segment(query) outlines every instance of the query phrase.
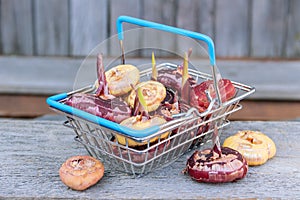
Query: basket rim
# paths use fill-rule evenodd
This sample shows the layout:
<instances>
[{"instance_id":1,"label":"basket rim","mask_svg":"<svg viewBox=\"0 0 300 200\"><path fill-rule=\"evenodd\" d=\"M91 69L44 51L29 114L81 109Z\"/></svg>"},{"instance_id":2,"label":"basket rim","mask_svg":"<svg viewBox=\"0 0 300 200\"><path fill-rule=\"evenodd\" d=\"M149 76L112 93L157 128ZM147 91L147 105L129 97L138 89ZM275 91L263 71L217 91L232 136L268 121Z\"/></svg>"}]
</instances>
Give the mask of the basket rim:
<instances>
[{"instance_id":1,"label":"basket rim","mask_svg":"<svg viewBox=\"0 0 300 200\"><path fill-rule=\"evenodd\" d=\"M110 121L106 119L99 117L84 111L65 104L63 103L66 98L75 93L82 92L87 93L91 92L96 89L94 85L88 85L88 86L66 93L61 93L47 98L47 102L51 109L64 115L75 116L80 118L86 120L113 130L124 136L129 137L137 141L142 141L159 135L164 132L164 127L170 126L169 122L159 126L153 126L145 129L139 130L135 130L121 125L115 122ZM209 109L202 113L195 112L196 117L204 117L228 106L237 103L244 98L255 92L255 88L244 84L232 81L233 86L246 92L229 100L223 103L220 107L209 110ZM212 79L211 75L191 69L189 69L189 74L208 80ZM161 64L156 67L159 69L165 67L172 68L176 68L178 65L166 62ZM189 116L185 116L176 121L172 120L171 119L170 123L183 123L191 117ZM144 76L151 72L151 69L147 69L140 72L141 76Z\"/></svg>"}]
</instances>

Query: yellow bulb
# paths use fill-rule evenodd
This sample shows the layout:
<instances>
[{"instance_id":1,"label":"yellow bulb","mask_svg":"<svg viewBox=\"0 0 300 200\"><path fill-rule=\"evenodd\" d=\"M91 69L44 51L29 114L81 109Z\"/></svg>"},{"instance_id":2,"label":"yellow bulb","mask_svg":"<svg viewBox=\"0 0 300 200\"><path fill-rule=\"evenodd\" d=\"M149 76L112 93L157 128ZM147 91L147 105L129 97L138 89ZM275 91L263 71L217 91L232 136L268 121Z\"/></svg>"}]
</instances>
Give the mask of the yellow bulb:
<instances>
[{"instance_id":1,"label":"yellow bulb","mask_svg":"<svg viewBox=\"0 0 300 200\"><path fill-rule=\"evenodd\" d=\"M247 161L249 166L259 165L263 164L269 159L275 156L276 152L276 148L275 144L269 137L264 134L260 132L256 131L244 130L246 131L240 131L236 134L227 138L224 142L222 146L227 147L234 149L238 151L244 156Z\"/></svg>"}]
</instances>

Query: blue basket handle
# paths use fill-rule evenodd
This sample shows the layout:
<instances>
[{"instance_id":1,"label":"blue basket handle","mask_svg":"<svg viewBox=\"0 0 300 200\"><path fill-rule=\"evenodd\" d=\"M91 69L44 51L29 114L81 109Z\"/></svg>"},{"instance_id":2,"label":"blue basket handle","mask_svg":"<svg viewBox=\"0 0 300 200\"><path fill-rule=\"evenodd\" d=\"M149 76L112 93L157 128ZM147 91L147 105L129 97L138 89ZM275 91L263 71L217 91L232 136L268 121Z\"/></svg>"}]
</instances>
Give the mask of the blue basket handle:
<instances>
[{"instance_id":1,"label":"blue basket handle","mask_svg":"<svg viewBox=\"0 0 300 200\"><path fill-rule=\"evenodd\" d=\"M214 43L212 39L208 36L203 34L187 30L158 23L144 20L127 16L119 16L116 23L117 23L118 38L121 42L123 39L123 30L122 23L125 22L145 27L147 27L159 30L176 34L185 36L199 40L203 41L207 44L208 48L208 52L210 63L212 70L214 85L217 95L218 105L221 105L222 103L219 87L218 89L217 84L217 71L215 55Z\"/></svg>"},{"instance_id":2,"label":"blue basket handle","mask_svg":"<svg viewBox=\"0 0 300 200\"><path fill-rule=\"evenodd\" d=\"M47 99L47 103L51 106L62 111L75 115L93 122L97 124L101 125L127 135L139 138L148 136L160 130L160 126L155 126L142 130L135 130L122 126L118 124L102 118L93 115L77 109L73 108L70 106L60 103L59 101L67 97L68 95L66 92L61 94L55 95ZM157 23L135 18L127 16L120 16L117 20L117 25L118 37L121 42L123 39L123 32L122 23L125 22L145 27L147 27L172 33L185 36L199 40L204 41L208 46L208 51L210 62L212 67L216 65L215 55L214 44L211 38L203 34L191 31Z\"/></svg>"},{"instance_id":3,"label":"blue basket handle","mask_svg":"<svg viewBox=\"0 0 300 200\"><path fill-rule=\"evenodd\" d=\"M124 36L123 35L123 28L122 23L124 22L133 24L145 27L147 27L159 30L176 34L185 36L199 40L203 41L207 44L208 48L208 52L211 66L215 66L216 65L215 52L213 40L208 36L203 34L183 29L153 22L127 16L119 16L116 23L117 23L118 38L119 40L123 40Z\"/></svg>"},{"instance_id":4,"label":"blue basket handle","mask_svg":"<svg viewBox=\"0 0 300 200\"><path fill-rule=\"evenodd\" d=\"M94 115L78 109L72 107L62 103L58 101L60 101L68 97L68 93L63 93L55 95L48 97L46 101L48 105L61 111L74 115L105 127L116 131L133 137L140 138L146 137L159 131L160 127L156 125L142 130L135 130L121 125L103 118Z\"/></svg>"}]
</instances>

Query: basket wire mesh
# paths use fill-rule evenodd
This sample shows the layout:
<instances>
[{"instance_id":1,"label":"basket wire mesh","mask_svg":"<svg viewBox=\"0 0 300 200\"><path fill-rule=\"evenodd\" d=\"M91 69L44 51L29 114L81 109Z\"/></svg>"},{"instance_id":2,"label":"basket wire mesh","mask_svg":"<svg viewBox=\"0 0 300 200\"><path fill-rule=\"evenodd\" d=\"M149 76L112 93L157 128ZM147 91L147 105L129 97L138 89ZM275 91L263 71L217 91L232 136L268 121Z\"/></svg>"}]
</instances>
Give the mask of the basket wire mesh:
<instances>
[{"instance_id":1,"label":"basket wire mesh","mask_svg":"<svg viewBox=\"0 0 300 200\"><path fill-rule=\"evenodd\" d=\"M90 155L104 162L108 169L122 171L137 176L145 174L162 167L168 165L193 148L198 148L202 145L211 140L212 135L214 128L221 129L229 124L228 117L233 113L241 109L240 101L254 92L254 88L247 85L232 81L236 91L234 98L224 102L220 99L220 92L217 85L220 78L216 65L215 60L214 46L213 42L209 37L202 34L143 20L125 16L120 16L117 21L118 38L121 44L123 44L123 34L122 23L125 22L137 25L151 28L192 38L203 41L207 44L210 63L213 73L212 75L193 69L188 69L189 75L193 77L197 83L209 80L213 80L217 98L210 98L210 104L206 111L199 113L196 108L192 108L185 112L179 115L174 119L160 126L157 132L145 137L133 137L115 130L106 126L102 126L84 115L76 115L69 109L65 109L64 102L70 95L77 93L94 93L96 89L95 84L84 87L66 94L58 95L48 98L47 102L53 110L67 117L68 120L63 124L75 131L76 135L75 140L82 144ZM140 71L140 81L151 80L151 69L147 69ZM157 70L169 68L176 69L178 65L170 63L164 63L157 66ZM129 141L133 141L144 144L137 148L129 146ZM121 135L125 140L125 144L120 144L116 138ZM124 50L122 47L122 57L124 63ZM162 137L167 133L167 137Z\"/></svg>"},{"instance_id":2,"label":"basket wire mesh","mask_svg":"<svg viewBox=\"0 0 300 200\"><path fill-rule=\"evenodd\" d=\"M75 131L76 135L75 140L83 145L91 156L95 157L102 161L111 169L122 171L135 176L146 174L154 170L165 166L173 162L185 153L192 149L200 146L210 140L214 129L215 124L219 130L229 124L228 117L233 113L241 109L239 101L254 91L252 87L234 82L233 83L237 91L236 96L232 99L215 108L209 108L205 113L199 113L196 108L191 108L185 115L162 125L160 130L156 133L150 136L143 138L135 138L118 132L74 115L52 108L56 111L66 116L68 120L63 124ZM188 73L198 81L212 80L211 75L199 72L191 69ZM133 148L128 145L128 139L145 143L141 148ZM151 70L145 70L140 73L142 81L148 79L151 75ZM158 66L158 69L165 68L175 68L178 66L170 63L165 63ZM74 91L68 94L73 94L77 92L93 92L92 85L80 90ZM115 136L121 134L126 140L126 145L119 144ZM167 138L162 138L162 133L170 132ZM158 138L156 142L150 142L154 137Z\"/></svg>"}]
</instances>

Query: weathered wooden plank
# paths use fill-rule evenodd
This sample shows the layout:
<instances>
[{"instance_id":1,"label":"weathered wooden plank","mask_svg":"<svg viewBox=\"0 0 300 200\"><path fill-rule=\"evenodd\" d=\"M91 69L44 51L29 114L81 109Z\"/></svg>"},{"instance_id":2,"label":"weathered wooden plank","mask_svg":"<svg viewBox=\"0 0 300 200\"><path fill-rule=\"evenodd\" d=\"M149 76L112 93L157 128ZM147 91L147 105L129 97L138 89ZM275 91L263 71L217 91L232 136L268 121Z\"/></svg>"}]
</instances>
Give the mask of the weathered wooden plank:
<instances>
[{"instance_id":1,"label":"weathered wooden plank","mask_svg":"<svg viewBox=\"0 0 300 200\"><path fill-rule=\"evenodd\" d=\"M15 0L2 0L0 4L1 8L0 9L0 32L1 30L0 38L0 42L3 54L10 54L29 55L33 55L33 35L32 31L33 27L32 20L32 0L25 0L21 1Z\"/></svg>"},{"instance_id":2,"label":"weathered wooden plank","mask_svg":"<svg viewBox=\"0 0 300 200\"><path fill-rule=\"evenodd\" d=\"M62 56L69 55L69 13L68 0L52 0L44 1L34 0L34 30L36 55L57 55Z\"/></svg>"},{"instance_id":3,"label":"weathered wooden plank","mask_svg":"<svg viewBox=\"0 0 300 200\"><path fill-rule=\"evenodd\" d=\"M96 0L86 1L77 0L73 1L65 0L61 1L57 0L42 1L34 0L1 0L1 24L0 39L1 45L0 49L3 54L32 55L72 55L77 56L86 55L97 44L105 40L107 36L116 35L115 21L118 16L123 14L197 31L210 36L214 39L216 46L216 55L224 57L239 57L244 56L268 58L275 57L298 58L300 53L299 30L299 3L295 0L284 1L280 0L226 1L195 0L181 1L174 0L160 1L131 0L126 2L119 0L108 1L104 0L96 2ZM165 49L176 52L181 46L184 50L193 45L190 41L182 42L177 38L146 31L145 36L140 36L136 33L131 32L125 41L127 50L146 47L150 45L161 46ZM119 45L116 38L110 43L104 44L105 48L100 50L115 56L120 56ZM195 48L194 55L202 55ZM125 25L125 29L130 29L134 27ZM106 45L111 49L107 52ZM133 53L134 57L140 53ZM231 10L231 5L236 8Z\"/></svg>"},{"instance_id":4,"label":"weathered wooden plank","mask_svg":"<svg viewBox=\"0 0 300 200\"><path fill-rule=\"evenodd\" d=\"M117 57L121 55L121 51L119 41L117 36L116 21L119 16L123 15L127 15L133 17L140 18L142 1L138 0L129 0L125 1L121 0L110 0L110 21L109 25L110 29L109 46L110 51L109 51L111 56L117 56ZM139 48L140 44L139 45L141 35L140 31L136 28L140 28L140 27L126 23L124 23L123 27L124 33L124 37L123 42L125 54L131 53L127 56L139 56L139 51L134 51Z\"/></svg>"},{"instance_id":5,"label":"weathered wooden plank","mask_svg":"<svg viewBox=\"0 0 300 200\"><path fill-rule=\"evenodd\" d=\"M198 19L197 24L198 22L198 31L209 36L214 39L215 31L214 23L215 17L215 5L214 1L208 0L199 0L199 5L198 3L199 8L198 15Z\"/></svg>"},{"instance_id":6,"label":"weathered wooden plank","mask_svg":"<svg viewBox=\"0 0 300 200\"><path fill-rule=\"evenodd\" d=\"M229 119L232 120L252 120L273 121L296 120L300 121L300 101L279 101L261 100L251 101L247 100L243 100L240 102L243 107L241 110L232 114Z\"/></svg>"},{"instance_id":7,"label":"weathered wooden plank","mask_svg":"<svg viewBox=\"0 0 300 200\"><path fill-rule=\"evenodd\" d=\"M2 31L1 22L2 24L1 19L2 19L2 15L1 12L2 14L1 8L2 10L1 5L1 0L0 1L0 54L3 54L3 50L2 37Z\"/></svg>"},{"instance_id":8,"label":"weathered wooden plank","mask_svg":"<svg viewBox=\"0 0 300 200\"><path fill-rule=\"evenodd\" d=\"M198 30L198 23L197 25L198 20L199 8L198 8L200 3L196 0L187 0L185 1L178 1L176 19L176 26L183 29L186 29L197 32Z\"/></svg>"},{"instance_id":9,"label":"weathered wooden plank","mask_svg":"<svg viewBox=\"0 0 300 200\"><path fill-rule=\"evenodd\" d=\"M250 55L253 57L282 57L284 49L284 44L286 29L286 19L288 7L288 1L276 0L271 1L265 0L253 0L252 15L252 21L251 28L252 26L251 37L251 50Z\"/></svg>"},{"instance_id":10,"label":"weathered wooden plank","mask_svg":"<svg viewBox=\"0 0 300 200\"><path fill-rule=\"evenodd\" d=\"M199 0L198 7L197 27L198 31L199 32L209 36L210 37L214 40L215 40L215 1L207 0ZM207 45L202 42L200 42L200 44L202 48L200 52L200 53L197 54L205 58L207 55Z\"/></svg>"},{"instance_id":11,"label":"weathered wooden plank","mask_svg":"<svg viewBox=\"0 0 300 200\"><path fill-rule=\"evenodd\" d=\"M78 79L76 78L79 67L82 60L80 59L75 59L46 57L0 57L0 93L21 94L54 94L56 93L67 92L74 89L73 88ZM87 70L80 75L85 77L84 80L88 79L90 74L96 69L94 67L91 72ZM84 84L91 84L92 82L90 79L90 82Z\"/></svg>"},{"instance_id":12,"label":"weathered wooden plank","mask_svg":"<svg viewBox=\"0 0 300 200\"><path fill-rule=\"evenodd\" d=\"M217 56L224 57L247 57L249 54L249 49L250 45L249 38L250 29L249 24L249 1L229 0L217 0L216 2L215 33L215 40L216 52ZM232 8L232 7L234 7L234 12Z\"/></svg>"},{"instance_id":13,"label":"weathered wooden plank","mask_svg":"<svg viewBox=\"0 0 300 200\"><path fill-rule=\"evenodd\" d=\"M87 59L85 64L88 67L80 68L83 59L74 58L40 57L0 57L0 93L11 94L41 94L46 95L63 92L67 92L76 88L85 86L94 83L96 76L95 70L96 66L96 58ZM294 100L298 101L300 98L300 84L299 73L300 75L299 61L272 61L238 60L226 60L218 59L217 63L223 77L242 83L247 84L256 88L256 92L248 98L260 100ZM138 65L144 64L148 62L151 63L151 59L147 57L143 59L136 59L128 58L128 62ZM196 66L203 66L207 64L207 60L192 58L191 62ZM179 63L182 61L169 58L162 60L173 63ZM210 73L210 69L208 69L207 73Z\"/></svg>"},{"instance_id":14,"label":"weathered wooden plank","mask_svg":"<svg viewBox=\"0 0 300 200\"><path fill-rule=\"evenodd\" d=\"M201 33L210 36L212 39L214 36L214 2L209 0L191 0L187 1L178 1L177 11L176 18L177 26L181 28ZM208 58L207 53L207 45L201 41L197 41L193 39L188 39L185 37L177 36L177 51L182 50L180 51L185 51L190 48L194 49L193 50L192 57L195 56L201 57Z\"/></svg>"},{"instance_id":15,"label":"weathered wooden plank","mask_svg":"<svg viewBox=\"0 0 300 200\"><path fill-rule=\"evenodd\" d=\"M299 11L300 9L300 1L295 0L291 0L290 2L289 9L288 23L287 32L286 44L285 55L286 56L290 58L299 58L300 56L300 25L299 27L300 15Z\"/></svg>"},{"instance_id":16,"label":"weathered wooden plank","mask_svg":"<svg viewBox=\"0 0 300 200\"><path fill-rule=\"evenodd\" d=\"M176 36L173 34L148 28L143 31L143 36L141 46L143 50L142 55L146 57L150 57L152 50L150 49L155 49L155 54L158 56L169 56L173 53L176 53ZM160 1L149 1L145 0L143 6L143 13L142 17L146 20L152 21L172 26L175 26L176 6L176 1L172 0ZM148 48L151 50L144 50Z\"/></svg>"},{"instance_id":17,"label":"weathered wooden plank","mask_svg":"<svg viewBox=\"0 0 300 200\"><path fill-rule=\"evenodd\" d=\"M199 3L201 3L197 0L187 0L185 1L178 1L177 11L176 18L176 26L183 29L190 30L198 33L198 29ZM203 50L203 46L201 46L199 42L194 39L182 36L176 36L177 51L187 51L191 47L193 51L192 55L203 55L203 52L200 52Z\"/></svg>"},{"instance_id":18,"label":"weathered wooden plank","mask_svg":"<svg viewBox=\"0 0 300 200\"><path fill-rule=\"evenodd\" d=\"M71 0L70 5L70 55L75 56L87 56L97 45L97 51L102 52L105 56L107 53L107 44L105 41L107 38L107 30L108 4L107 0L87 0L89 1L81 0ZM93 52L94 55L98 52Z\"/></svg>"},{"instance_id":19,"label":"weathered wooden plank","mask_svg":"<svg viewBox=\"0 0 300 200\"><path fill-rule=\"evenodd\" d=\"M224 199L275 198L293 199L299 196L300 173L299 168L300 163L298 139L300 134L300 122L233 122L222 131L221 141L240 130L259 130L266 134L273 139L277 147L277 155L262 166L250 167L248 173L244 179L229 184L211 184L199 183L182 174L181 170L185 167L186 159L192 152L187 153L170 165L140 178L133 178L123 173L112 170L112 166L107 166L103 179L94 186L82 192L78 192L67 188L60 180L58 171L62 163L68 158L75 155L86 155L85 149L74 141L75 133L61 125L61 121L4 120L0 120L0 160L0 198L39 199L128 199L195 199L220 198ZM212 146L209 144L201 148Z\"/></svg>"},{"instance_id":20,"label":"weathered wooden plank","mask_svg":"<svg viewBox=\"0 0 300 200\"><path fill-rule=\"evenodd\" d=\"M49 107L46 102L46 100L48 96L36 95L12 95L14 94L9 95L5 95L1 94L0 97L0 117L24 118L33 118L44 115L48 113L53 115L54 113Z\"/></svg>"}]
</instances>

